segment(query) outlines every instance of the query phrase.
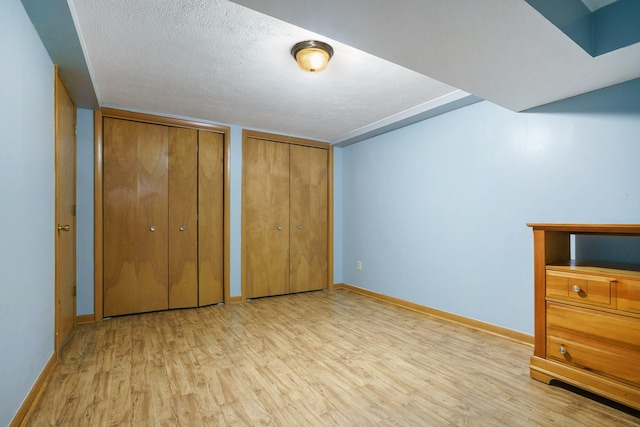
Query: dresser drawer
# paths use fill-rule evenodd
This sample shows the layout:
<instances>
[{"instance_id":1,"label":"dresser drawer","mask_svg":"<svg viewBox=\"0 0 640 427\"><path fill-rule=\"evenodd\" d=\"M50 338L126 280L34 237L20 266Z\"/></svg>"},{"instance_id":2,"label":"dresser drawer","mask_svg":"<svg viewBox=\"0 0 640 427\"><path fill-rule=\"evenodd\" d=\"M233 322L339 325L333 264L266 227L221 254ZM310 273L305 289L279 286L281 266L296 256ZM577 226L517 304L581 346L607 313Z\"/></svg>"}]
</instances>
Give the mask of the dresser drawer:
<instances>
[{"instance_id":1,"label":"dresser drawer","mask_svg":"<svg viewBox=\"0 0 640 427\"><path fill-rule=\"evenodd\" d=\"M620 279L617 284L617 309L625 311L640 314L640 281L623 279Z\"/></svg>"},{"instance_id":2,"label":"dresser drawer","mask_svg":"<svg viewBox=\"0 0 640 427\"><path fill-rule=\"evenodd\" d=\"M556 271L546 271L546 296L549 298L563 299L569 301L574 301L601 307L616 308L616 297L613 291L616 280L612 278L593 276L588 276Z\"/></svg>"},{"instance_id":3,"label":"dresser drawer","mask_svg":"<svg viewBox=\"0 0 640 427\"><path fill-rule=\"evenodd\" d=\"M640 319L623 316L549 302L547 306L547 358L565 363L635 385L640 385Z\"/></svg>"}]
</instances>

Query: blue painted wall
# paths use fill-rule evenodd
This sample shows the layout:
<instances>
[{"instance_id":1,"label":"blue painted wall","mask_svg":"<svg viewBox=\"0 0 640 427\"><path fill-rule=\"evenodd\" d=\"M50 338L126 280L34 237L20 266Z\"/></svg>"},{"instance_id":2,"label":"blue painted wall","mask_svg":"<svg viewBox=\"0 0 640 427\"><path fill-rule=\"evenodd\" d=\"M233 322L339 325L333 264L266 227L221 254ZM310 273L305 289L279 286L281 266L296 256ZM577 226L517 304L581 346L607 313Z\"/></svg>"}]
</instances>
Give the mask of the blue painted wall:
<instances>
[{"instance_id":1,"label":"blue painted wall","mask_svg":"<svg viewBox=\"0 0 640 427\"><path fill-rule=\"evenodd\" d=\"M241 285L241 238L242 222L241 218L242 206L242 128L238 126L230 126L230 147L231 151L230 156L230 255L230 296L240 296L242 292Z\"/></svg>"},{"instance_id":2,"label":"blue painted wall","mask_svg":"<svg viewBox=\"0 0 640 427\"><path fill-rule=\"evenodd\" d=\"M93 110L77 109L77 134L76 143L77 173L76 198L77 202L76 217L76 278L77 288L76 311L78 315L94 314L94 166L94 137Z\"/></svg>"},{"instance_id":3,"label":"blue painted wall","mask_svg":"<svg viewBox=\"0 0 640 427\"><path fill-rule=\"evenodd\" d=\"M53 353L54 342L54 142L53 65L19 0L3 0L0 17L0 143L2 150L0 157L0 222L3 226L0 232L0 337L0 425L8 425Z\"/></svg>"},{"instance_id":4,"label":"blue painted wall","mask_svg":"<svg viewBox=\"0 0 640 427\"><path fill-rule=\"evenodd\" d=\"M334 240L333 244L334 250L333 283L344 283L342 274L343 268L343 253L342 249L343 245L343 220L342 216L343 210L342 175L343 166L342 155L342 149L338 148L334 148L334 231L333 236Z\"/></svg>"},{"instance_id":5,"label":"blue painted wall","mask_svg":"<svg viewBox=\"0 0 640 427\"><path fill-rule=\"evenodd\" d=\"M542 107L527 113L513 113L486 101L346 147L342 151L342 206L343 280L347 283L420 304L527 333L533 333L533 261L532 234L526 222L609 223L640 223L640 84L638 80ZM355 269L358 259L363 263L363 271Z\"/></svg>"}]
</instances>

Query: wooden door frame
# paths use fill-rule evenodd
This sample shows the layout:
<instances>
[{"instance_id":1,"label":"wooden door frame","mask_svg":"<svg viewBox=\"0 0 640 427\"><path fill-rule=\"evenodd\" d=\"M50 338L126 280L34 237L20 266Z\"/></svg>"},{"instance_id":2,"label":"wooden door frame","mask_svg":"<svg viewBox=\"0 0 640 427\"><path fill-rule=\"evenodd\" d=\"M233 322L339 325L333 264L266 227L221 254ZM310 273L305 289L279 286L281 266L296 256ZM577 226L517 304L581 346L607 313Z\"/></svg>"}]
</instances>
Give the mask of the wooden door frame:
<instances>
[{"instance_id":1,"label":"wooden door frame","mask_svg":"<svg viewBox=\"0 0 640 427\"><path fill-rule=\"evenodd\" d=\"M54 227L59 226L58 209L59 209L58 202L60 196L59 177L59 168L58 147L61 138L59 122L60 118L60 90L65 91L73 107L74 116L72 126L76 130L77 120L77 108L70 96L65 84L60 75L58 66L54 66L54 146L55 190ZM64 346L64 342L71 335L63 337L59 337L60 321L61 314L59 301L61 297L61 284L58 279L59 262L61 255L59 252L58 241L60 237L60 232L56 227L55 232L55 257L54 264L55 268L54 293L54 352L59 357L59 351ZM70 229L73 233L72 246L73 244L73 282L74 290L77 284L76 269L76 243L77 235L76 226L77 220L75 210L77 203L76 185L77 175L77 166L76 162L77 148L77 138L74 131L73 142L74 150L73 167L73 197L74 201L72 219ZM75 291L73 297L73 322L72 331L76 324L76 317L77 311Z\"/></svg>"},{"instance_id":2,"label":"wooden door frame","mask_svg":"<svg viewBox=\"0 0 640 427\"><path fill-rule=\"evenodd\" d=\"M327 290L334 290L333 275L333 256L334 252L333 248L334 212L334 186L333 169L334 165L333 152L333 146L326 142L263 132L243 129L242 134L242 151L244 156L244 147L246 140L250 138L282 143L293 145L300 145L328 150L328 161L327 168L328 178L327 182L328 188L327 195L328 199L327 204L328 225L327 248ZM243 181L241 208L242 214L241 237L241 299L243 302L247 300L245 259L246 253L242 241L245 233L244 214L245 193Z\"/></svg>"},{"instance_id":3,"label":"wooden door frame","mask_svg":"<svg viewBox=\"0 0 640 427\"><path fill-rule=\"evenodd\" d=\"M103 146L103 118L107 117L147 123L209 131L223 135L224 143L223 178L224 182L223 197L223 280L224 304L230 302L229 274L230 262L229 250L230 246L230 229L229 225L230 215L230 127L189 120L166 117L109 108L104 108L94 111L94 321L101 321L103 317L103 292L104 288L103 277L104 270L103 257Z\"/></svg>"}]
</instances>

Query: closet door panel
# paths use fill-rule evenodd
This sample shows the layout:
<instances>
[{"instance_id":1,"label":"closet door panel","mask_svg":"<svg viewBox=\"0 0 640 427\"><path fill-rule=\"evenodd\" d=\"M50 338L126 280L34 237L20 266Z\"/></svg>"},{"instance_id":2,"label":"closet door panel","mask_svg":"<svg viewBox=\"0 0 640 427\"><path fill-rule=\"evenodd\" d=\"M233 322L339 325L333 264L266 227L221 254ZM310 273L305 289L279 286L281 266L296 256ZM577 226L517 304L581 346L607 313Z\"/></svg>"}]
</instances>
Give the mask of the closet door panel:
<instances>
[{"instance_id":1,"label":"closet door panel","mask_svg":"<svg viewBox=\"0 0 640 427\"><path fill-rule=\"evenodd\" d=\"M138 210L139 226L135 232L140 243L137 252L137 258L139 267L138 278L138 291L136 296L138 300L138 312L144 312L168 309L168 174L168 128L164 126L139 123L138 156L139 161ZM156 231L151 231L154 226Z\"/></svg>"},{"instance_id":2,"label":"closet door panel","mask_svg":"<svg viewBox=\"0 0 640 427\"><path fill-rule=\"evenodd\" d=\"M137 284L136 245L137 240L130 237L135 235L138 224L136 217L138 184L137 173L137 123L111 119L105 119L103 126L104 141L103 154L103 207L104 250L103 261L104 265L103 286L103 312L106 317L132 312L135 308L135 301L131 300L129 292Z\"/></svg>"},{"instance_id":3,"label":"closet door panel","mask_svg":"<svg viewBox=\"0 0 640 427\"><path fill-rule=\"evenodd\" d=\"M285 294L290 292L289 279L289 145L252 138L247 138L243 148L243 278L248 298Z\"/></svg>"},{"instance_id":4,"label":"closet door panel","mask_svg":"<svg viewBox=\"0 0 640 427\"><path fill-rule=\"evenodd\" d=\"M290 247L291 258L290 267L290 292L300 292L323 289L327 287L328 278L327 273L328 264L327 255L328 213L327 150L303 146L291 145L291 151L290 172L291 176L291 199L290 208L291 224Z\"/></svg>"},{"instance_id":5,"label":"closet door panel","mask_svg":"<svg viewBox=\"0 0 640 427\"><path fill-rule=\"evenodd\" d=\"M182 128L169 128L169 184L168 188L169 202L169 226L168 230L169 238L168 252L169 266L169 308L179 308L194 307L198 305L197 228L197 207L198 175L197 130Z\"/></svg>"},{"instance_id":6,"label":"closet door panel","mask_svg":"<svg viewBox=\"0 0 640 427\"><path fill-rule=\"evenodd\" d=\"M313 149L310 153L310 196L310 255L311 265L310 272L311 276L310 283L310 290L327 288L329 284L328 277L328 245L329 227L328 186L328 158L329 154L328 150Z\"/></svg>"},{"instance_id":7,"label":"closet door panel","mask_svg":"<svg viewBox=\"0 0 640 427\"><path fill-rule=\"evenodd\" d=\"M224 153L223 135L205 131L198 131L199 156L198 167L198 218L199 294L199 306L214 304L223 302L223 284L224 270L223 265L224 228L223 217L224 209L223 205Z\"/></svg>"},{"instance_id":8,"label":"closet door panel","mask_svg":"<svg viewBox=\"0 0 640 427\"><path fill-rule=\"evenodd\" d=\"M104 315L109 316L168 309L167 256L167 210L168 206L167 187L168 183L167 174L168 163L167 156L168 140L167 127L107 118L104 122L104 274Z\"/></svg>"}]
</instances>

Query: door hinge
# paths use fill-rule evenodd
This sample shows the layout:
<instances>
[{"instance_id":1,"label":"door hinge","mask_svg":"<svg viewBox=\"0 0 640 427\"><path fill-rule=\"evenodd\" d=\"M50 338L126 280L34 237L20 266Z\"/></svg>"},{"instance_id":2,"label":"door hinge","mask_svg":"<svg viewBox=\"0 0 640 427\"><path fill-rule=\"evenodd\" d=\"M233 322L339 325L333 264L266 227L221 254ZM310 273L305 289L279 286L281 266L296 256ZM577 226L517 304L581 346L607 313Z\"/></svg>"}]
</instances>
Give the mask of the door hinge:
<instances>
[{"instance_id":1,"label":"door hinge","mask_svg":"<svg viewBox=\"0 0 640 427\"><path fill-rule=\"evenodd\" d=\"M74 128L74 136L77 136L78 134L77 125L75 125Z\"/></svg>"},{"instance_id":2,"label":"door hinge","mask_svg":"<svg viewBox=\"0 0 640 427\"><path fill-rule=\"evenodd\" d=\"M71 206L72 216L74 216L75 218L76 214L76 204L74 204Z\"/></svg>"},{"instance_id":3,"label":"door hinge","mask_svg":"<svg viewBox=\"0 0 640 427\"><path fill-rule=\"evenodd\" d=\"M77 293L77 287L78 286L74 285L73 290L73 295L71 296L76 297Z\"/></svg>"}]
</instances>

